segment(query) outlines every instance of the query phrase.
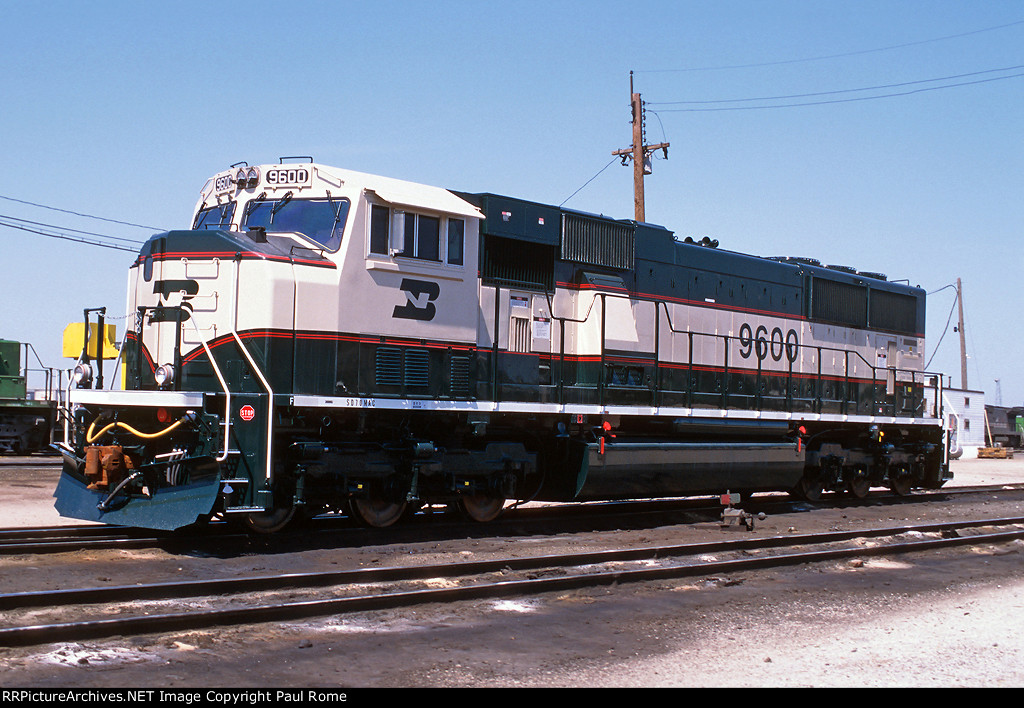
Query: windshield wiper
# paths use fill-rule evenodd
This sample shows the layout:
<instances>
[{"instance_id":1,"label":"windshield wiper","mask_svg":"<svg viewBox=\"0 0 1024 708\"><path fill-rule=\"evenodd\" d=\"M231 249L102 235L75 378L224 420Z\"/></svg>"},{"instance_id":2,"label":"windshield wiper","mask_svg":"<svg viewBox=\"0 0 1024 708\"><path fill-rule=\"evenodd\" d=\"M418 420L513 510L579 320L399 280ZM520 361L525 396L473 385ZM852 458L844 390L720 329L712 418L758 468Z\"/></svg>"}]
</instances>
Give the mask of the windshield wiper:
<instances>
[{"instance_id":1,"label":"windshield wiper","mask_svg":"<svg viewBox=\"0 0 1024 708\"><path fill-rule=\"evenodd\" d=\"M289 191L283 196L281 200L274 205L271 210L271 216L270 221L272 224L275 214L288 203L290 202L293 196L293 192Z\"/></svg>"},{"instance_id":2,"label":"windshield wiper","mask_svg":"<svg viewBox=\"0 0 1024 708\"><path fill-rule=\"evenodd\" d=\"M263 202L266 198L266 192L263 192L254 199L249 201L246 205L245 210L245 222L248 223L248 218L259 204Z\"/></svg>"},{"instance_id":3,"label":"windshield wiper","mask_svg":"<svg viewBox=\"0 0 1024 708\"><path fill-rule=\"evenodd\" d=\"M338 199L334 209L335 213L335 217L331 232L331 236L333 239L334 230L336 229L341 218L341 213L342 209L345 204L345 199ZM327 194L329 202L334 205L336 201L329 192Z\"/></svg>"}]
</instances>

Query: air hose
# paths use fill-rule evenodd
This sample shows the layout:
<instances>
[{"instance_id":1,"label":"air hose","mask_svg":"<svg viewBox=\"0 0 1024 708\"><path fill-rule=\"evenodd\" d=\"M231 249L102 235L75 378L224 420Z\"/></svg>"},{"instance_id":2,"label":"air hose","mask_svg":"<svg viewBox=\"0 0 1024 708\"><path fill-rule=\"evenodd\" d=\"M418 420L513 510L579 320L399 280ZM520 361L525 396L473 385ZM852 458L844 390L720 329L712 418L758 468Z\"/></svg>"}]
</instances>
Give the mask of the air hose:
<instances>
[{"instance_id":1,"label":"air hose","mask_svg":"<svg viewBox=\"0 0 1024 708\"><path fill-rule=\"evenodd\" d=\"M141 432L126 423L119 421L115 421L105 426L98 432L94 433L94 429L98 419L91 424L86 435L86 442L92 444L104 434L110 430L119 426L138 437L145 439L153 439L161 437L168 434L180 426L188 418L187 416L180 419L163 430L158 432L149 434Z\"/></svg>"}]
</instances>

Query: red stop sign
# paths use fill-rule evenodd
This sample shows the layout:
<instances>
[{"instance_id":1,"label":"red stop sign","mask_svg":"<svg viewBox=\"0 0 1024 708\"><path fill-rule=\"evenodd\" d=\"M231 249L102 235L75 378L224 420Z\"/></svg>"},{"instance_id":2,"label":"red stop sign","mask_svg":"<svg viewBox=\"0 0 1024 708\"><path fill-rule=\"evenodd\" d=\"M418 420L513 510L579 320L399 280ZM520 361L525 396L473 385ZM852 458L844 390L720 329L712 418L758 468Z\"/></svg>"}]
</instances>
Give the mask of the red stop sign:
<instances>
[{"instance_id":1,"label":"red stop sign","mask_svg":"<svg viewBox=\"0 0 1024 708\"><path fill-rule=\"evenodd\" d=\"M254 408L250 405L244 405L240 410L240 417L245 421L251 421L255 416L255 412Z\"/></svg>"}]
</instances>

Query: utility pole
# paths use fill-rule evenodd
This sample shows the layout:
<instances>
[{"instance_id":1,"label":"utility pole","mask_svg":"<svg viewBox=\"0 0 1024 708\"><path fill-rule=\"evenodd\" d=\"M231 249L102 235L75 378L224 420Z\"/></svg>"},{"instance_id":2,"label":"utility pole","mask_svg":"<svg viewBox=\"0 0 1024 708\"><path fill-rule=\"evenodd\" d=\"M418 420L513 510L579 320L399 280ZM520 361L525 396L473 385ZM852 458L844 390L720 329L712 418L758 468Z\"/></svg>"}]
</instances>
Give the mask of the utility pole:
<instances>
[{"instance_id":1,"label":"utility pole","mask_svg":"<svg viewBox=\"0 0 1024 708\"><path fill-rule=\"evenodd\" d=\"M960 341L961 361L961 388L967 390L968 386L967 371L966 338L965 340L962 288L961 285L961 279L957 278L956 286L957 288L958 313L958 328Z\"/></svg>"},{"instance_id":2,"label":"utility pole","mask_svg":"<svg viewBox=\"0 0 1024 708\"><path fill-rule=\"evenodd\" d=\"M639 93L633 92L633 72L630 71L630 93L632 132L633 142L630 148L613 151L613 155L621 157L624 166L630 158L633 162L634 180L634 196L635 220L639 222L645 221L644 175L652 173L652 169L648 159L654 150L662 150L666 159L669 143L661 143L654 145L645 145L645 120L643 104Z\"/></svg>"}]
</instances>

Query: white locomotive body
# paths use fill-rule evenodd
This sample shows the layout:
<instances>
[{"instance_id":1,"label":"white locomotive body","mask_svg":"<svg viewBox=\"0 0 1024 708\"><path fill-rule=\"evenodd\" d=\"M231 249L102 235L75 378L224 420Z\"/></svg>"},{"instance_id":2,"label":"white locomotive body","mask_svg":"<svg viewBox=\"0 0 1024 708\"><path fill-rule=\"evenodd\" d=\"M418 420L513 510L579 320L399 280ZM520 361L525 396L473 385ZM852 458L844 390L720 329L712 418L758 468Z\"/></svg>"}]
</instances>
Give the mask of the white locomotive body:
<instances>
[{"instance_id":1,"label":"white locomotive body","mask_svg":"<svg viewBox=\"0 0 1024 708\"><path fill-rule=\"evenodd\" d=\"M941 411L927 408L924 390L942 380L924 373L924 291L868 273L791 258L766 259L720 250L715 242L680 241L662 227L596 216L491 194L467 194L308 163L235 167L211 178L201 192L192 229L155 235L143 248L129 275L129 308L136 318L122 349L124 391L77 388L57 506L66 515L131 525L177 528L217 514L243 518L259 530L276 530L298 516L342 510L371 525L386 526L422 504L454 504L478 521L493 518L509 499L581 500L788 489L813 497L828 489L862 496L874 484L905 493L914 486L940 486L949 476Z\"/></svg>"}]
</instances>

